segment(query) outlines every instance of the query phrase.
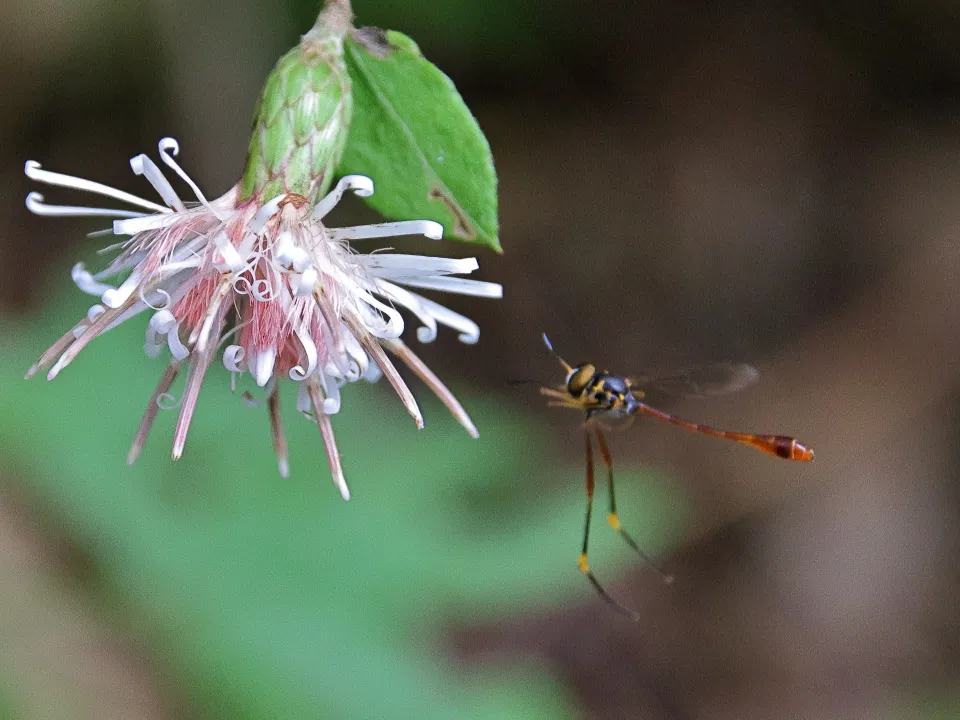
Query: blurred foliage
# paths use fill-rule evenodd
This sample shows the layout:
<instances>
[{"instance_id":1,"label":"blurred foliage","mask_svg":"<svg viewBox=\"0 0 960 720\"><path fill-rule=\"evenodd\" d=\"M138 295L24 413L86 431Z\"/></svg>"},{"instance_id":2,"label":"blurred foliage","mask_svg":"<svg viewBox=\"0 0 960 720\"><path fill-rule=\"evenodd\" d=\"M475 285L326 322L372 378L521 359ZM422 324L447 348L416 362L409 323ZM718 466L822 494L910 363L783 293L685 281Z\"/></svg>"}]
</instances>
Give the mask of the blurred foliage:
<instances>
[{"instance_id":1,"label":"blurred foliage","mask_svg":"<svg viewBox=\"0 0 960 720\"><path fill-rule=\"evenodd\" d=\"M911 693L893 704L885 716L891 720L911 719L915 718L921 720L954 720L960 716L960 698L955 694L939 694L934 691L926 695L919 693Z\"/></svg>"},{"instance_id":2,"label":"blurred foliage","mask_svg":"<svg viewBox=\"0 0 960 720\"><path fill-rule=\"evenodd\" d=\"M8 689L5 684L0 687L0 718L5 720L17 717L17 715L14 710L16 706L13 700L13 694Z\"/></svg>"},{"instance_id":3,"label":"blurred foliage","mask_svg":"<svg viewBox=\"0 0 960 720\"><path fill-rule=\"evenodd\" d=\"M163 413L137 466L125 467L126 449L163 363L142 355L142 322L131 321L95 343L55 384L21 381L24 370L56 335L84 311L77 292L64 286L63 300L31 320L5 320L0 331L0 391L4 408L0 428L4 460L67 527L163 663L170 665L202 712L214 717L558 718L573 714L567 698L543 668L517 667L464 672L444 658L443 628L577 595L606 613L574 566L582 517L582 468L561 466L543 454L544 433L515 410L510 396L463 397L481 431L481 441L472 441L422 387L413 386L423 404L428 427L420 433L384 387L350 386L334 425L355 499L342 503L331 484L316 426L293 413L292 392L286 407L292 478L284 482L276 473L265 409L250 409L229 391L228 373L215 367L202 393L184 459L174 464L167 455L175 413ZM623 516L650 550L661 548L679 513L678 501L652 476L623 471L619 483ZM595 569L609 578L634 559L608 532L597 531ZM547 487L558 473L570 476L570 491L560 504L529 494L517 504L511 495L518 484Z\"/></svg>"}]
</instances>

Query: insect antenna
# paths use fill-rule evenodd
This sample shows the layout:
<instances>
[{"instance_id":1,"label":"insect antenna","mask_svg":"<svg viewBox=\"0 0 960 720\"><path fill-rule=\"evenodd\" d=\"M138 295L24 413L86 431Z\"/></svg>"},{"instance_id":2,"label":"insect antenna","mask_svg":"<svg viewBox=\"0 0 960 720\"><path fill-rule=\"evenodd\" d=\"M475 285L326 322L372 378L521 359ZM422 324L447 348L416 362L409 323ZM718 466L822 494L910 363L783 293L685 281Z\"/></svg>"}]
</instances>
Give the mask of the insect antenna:
<instances>
[{"instance_id":1,"label":"insect antenna","mask_svg":"<svg viewBox=\"0 0 960 720\"><path fill-rule=\"evenodd\" d=\"M541 335L549 352L557 358L568 374L573 372L574 368L565 361L554 349L545 332Z\"/></svg>"}]
</instances>

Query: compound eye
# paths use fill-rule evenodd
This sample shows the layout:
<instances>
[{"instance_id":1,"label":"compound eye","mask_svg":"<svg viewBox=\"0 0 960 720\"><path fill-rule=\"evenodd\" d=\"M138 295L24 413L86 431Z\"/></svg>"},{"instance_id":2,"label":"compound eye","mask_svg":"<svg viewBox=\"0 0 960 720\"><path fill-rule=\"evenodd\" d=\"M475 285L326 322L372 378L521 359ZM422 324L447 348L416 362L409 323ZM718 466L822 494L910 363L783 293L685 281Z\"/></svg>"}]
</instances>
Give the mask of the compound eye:
<instances>
[{"instance_id":1,"label":"compound eye","mask_svg":"<svg viewBox=\"0 0 960 720\"><path fill-rule=\"evenodd\" d=\"M568 391L573 395L580 395L584 391L596 374L596 370L594 366L590 364L585 364L574 369L569 378L567 383Z\"/></svg>"}]
</instances>

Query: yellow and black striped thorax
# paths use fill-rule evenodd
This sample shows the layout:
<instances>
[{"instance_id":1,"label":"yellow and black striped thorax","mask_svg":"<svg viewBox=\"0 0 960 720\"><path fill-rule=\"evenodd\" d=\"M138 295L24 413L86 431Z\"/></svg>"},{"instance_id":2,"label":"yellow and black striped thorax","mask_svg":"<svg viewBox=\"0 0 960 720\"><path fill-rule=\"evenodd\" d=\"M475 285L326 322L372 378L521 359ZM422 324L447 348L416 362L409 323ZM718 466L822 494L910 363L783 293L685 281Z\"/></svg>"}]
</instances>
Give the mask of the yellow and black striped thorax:
<instances>
[{"instance_id":1,"label":"yellow and black striped thorax","mask_svg":"<svg viewBox=\"0 0 960 720\"><path fill-rule=\"evenodd\" d=\"M567 378L566 390L588 409L615 411L629 404L632 399L629 381L622 377L613 375L605 371L598 371L594 365L586 363L574 368Z\"/></svg>"}]
</instances>

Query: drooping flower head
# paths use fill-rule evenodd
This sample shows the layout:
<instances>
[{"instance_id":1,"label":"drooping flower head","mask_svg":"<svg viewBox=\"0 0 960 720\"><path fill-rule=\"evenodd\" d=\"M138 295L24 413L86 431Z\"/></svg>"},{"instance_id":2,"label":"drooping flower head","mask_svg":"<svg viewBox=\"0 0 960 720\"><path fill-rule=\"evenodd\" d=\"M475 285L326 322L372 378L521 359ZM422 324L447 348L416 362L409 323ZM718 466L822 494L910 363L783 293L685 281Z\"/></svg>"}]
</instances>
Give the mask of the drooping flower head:
<instances>
[{"instance_id":1,"label":"drooping flower head","mask_svg":"<svg viewBox=\"0 0 960 720\"><path fill-rule=\"evenodd\" d=\"M473 321L409 289L413 288L500 298L500 285L455 277L477 269L476 259L449 259L384 252L362 252L370 240L409 234L441 239L444 230L437 222L417 220L338 228L326 227L324 220L347 191L366 197L375 191L371 178L348 174L327 193L349 121L349 82L336 50L345 29L329 16L278 64L262 96L243 180L221 197L209 201L176 161L178 142L168 137L159 143L160 161L190 187L196 202L184 203L158 165L144 154L130 159L133 171L150 182L163 205L90 181L45 170L31 160L24 172L37 182L98 194L131 206L137 210L49 205L37 191L27 197L27 208L39 215L114 217L112 233L123 239L109 248L118 254L106 268L94 274L78 263L71 274L78 288L99 298L87 315L50 347L27 373L28 378L44 369L52 381L94 338L139 314L147 314L145 350L149 356L169 355L170 359L133 440L128 461L136 461L160 408L180 406L173 441L173 459L181 457L204 377L217 358L236 379L246 372L265 390L280 473L288 474L287 449L280 417L278 384L289 379L299 387L297 408L318 423L334 482L345 499L350 498L329 418L341 408L341 388L348 383L386 377L419 427L424 423L416 402L389 357L399 358L438 395L455 417L475 438L478 432L459 402L401 339L405 321L398 308L409 310L421 324L416 334L421 343L435 339L440 325L455 329L463 342L476 343L480 331ZM170 391L181 372L187 376L178 401Z\"/></svg>"}]
</instances>

